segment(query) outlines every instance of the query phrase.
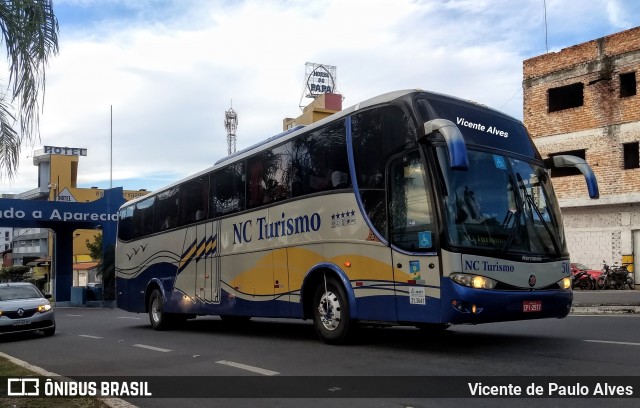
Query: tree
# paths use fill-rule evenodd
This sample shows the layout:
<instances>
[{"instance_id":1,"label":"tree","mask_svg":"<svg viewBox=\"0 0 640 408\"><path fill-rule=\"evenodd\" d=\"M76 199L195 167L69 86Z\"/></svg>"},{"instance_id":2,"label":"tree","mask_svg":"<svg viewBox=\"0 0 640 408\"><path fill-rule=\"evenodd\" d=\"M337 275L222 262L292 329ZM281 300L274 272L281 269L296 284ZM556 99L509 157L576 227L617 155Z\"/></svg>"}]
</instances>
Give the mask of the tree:
<instances>
[{"instance_id":1,"label":"tree","mask_svg":"<svg viewBox=\"0 0 640 408\"><path fill-rule=\"evenodd\" d=\"M94 235L94 242L87 242L86 245L92 259L95 260L101 261L103 257L103 246L102 233L98 233L100 234Z\"/></svg>"},{"instance_id":2,"label":"tree","mask_svg":"<svg viewBox=\"0 0 640 408\"><path fill-rule=\"evenodd\" d=\"M111 300L115 299L115 246L112 244L103 249L103 236L101 233L94 236L94 242L87 242L86 245L90 252L90 255L93 260L98 260L97 271L97 276L101 278L103 285L103 300Z\"/></svg>"},{"instance_id":3,"label":"tree","mask_svg":"<svg viewBox=\"0 0 640 408\"><path fill-rule=\"evenodd\" d=\"M4 267L0 269L0 282L21 282L25 273L29 272L30 268L27 266L23 266L19 265L19 266Z\"/></svg>"},{"instance_id":4,"label":"tree","mask_svg":"<svg viewBox=\"0 0 640 408\"><path fill-rule=\"evenodd\" d=\"M22 142L26 141L32 144L39 138L39 115L40 105L39 100L41 91L44 101L45 79L45 72L50 56L58 54L58 23L53 11L52 0L0 0L0 28L2 32L1 40L6 47L10 73L6 92L0 92L0 179L5 175L11 180L16 174ZM13 103L17 103L17 115L14 111ZM16 121L18 126L16 131Z\"/></svg>"}]
</instances>

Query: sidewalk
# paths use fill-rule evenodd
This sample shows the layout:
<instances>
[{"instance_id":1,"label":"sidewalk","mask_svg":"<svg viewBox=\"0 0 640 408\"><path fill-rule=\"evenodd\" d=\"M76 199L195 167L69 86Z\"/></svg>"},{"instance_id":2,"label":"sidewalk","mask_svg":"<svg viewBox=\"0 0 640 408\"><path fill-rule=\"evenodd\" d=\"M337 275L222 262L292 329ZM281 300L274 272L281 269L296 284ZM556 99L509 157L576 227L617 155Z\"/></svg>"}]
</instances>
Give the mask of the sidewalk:
<instances>
[{"instance_id":1,"label":"sidewalk","mask_svg":"<svg viewBox=\"0 0 640 408\"><path fill-rule=\"evenodd\" d=\"M605 290L601 291L574 291L574 298L571 313L575 315L580 314L640 314L640 290Z\"/></svg>"}]
</instances>

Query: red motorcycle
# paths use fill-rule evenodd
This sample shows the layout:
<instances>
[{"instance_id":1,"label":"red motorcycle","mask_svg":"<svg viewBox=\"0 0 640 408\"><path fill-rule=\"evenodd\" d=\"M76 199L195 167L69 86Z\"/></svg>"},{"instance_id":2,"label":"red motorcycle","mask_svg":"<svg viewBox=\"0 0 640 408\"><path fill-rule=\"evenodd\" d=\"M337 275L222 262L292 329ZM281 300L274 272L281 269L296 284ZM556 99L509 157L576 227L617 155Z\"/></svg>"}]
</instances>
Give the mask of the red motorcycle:
<instances>
[{"instance_id":1,"label":"red motorcycle","mask_svg":"<svg viewBox=\"0 0 640 408\"><path fill-rule=\"evenodd\" d=\"M595 290L597 286L597 279L593 272L600 272L589 270L585 265L574 263L571 264L572 280L572 288L575 290Z\"/></svg>"}]
</instances>

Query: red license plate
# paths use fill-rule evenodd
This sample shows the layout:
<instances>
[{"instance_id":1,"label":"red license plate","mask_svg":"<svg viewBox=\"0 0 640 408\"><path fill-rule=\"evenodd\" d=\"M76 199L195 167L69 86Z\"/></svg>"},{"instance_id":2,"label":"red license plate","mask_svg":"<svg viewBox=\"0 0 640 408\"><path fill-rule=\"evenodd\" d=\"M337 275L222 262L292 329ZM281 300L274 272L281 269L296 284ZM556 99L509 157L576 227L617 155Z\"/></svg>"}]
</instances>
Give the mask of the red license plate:
<instances>
[{"instance_id":1,"label":"red license plate","mask_svg":"<svg viewBox=\"0 0 640 408\"><path fill-rule=\"evenodd\" d=\"M523 312L541 312L542 306L542 301L537 300L539 301L523 301Z\"/></svg>"}]
</instances>

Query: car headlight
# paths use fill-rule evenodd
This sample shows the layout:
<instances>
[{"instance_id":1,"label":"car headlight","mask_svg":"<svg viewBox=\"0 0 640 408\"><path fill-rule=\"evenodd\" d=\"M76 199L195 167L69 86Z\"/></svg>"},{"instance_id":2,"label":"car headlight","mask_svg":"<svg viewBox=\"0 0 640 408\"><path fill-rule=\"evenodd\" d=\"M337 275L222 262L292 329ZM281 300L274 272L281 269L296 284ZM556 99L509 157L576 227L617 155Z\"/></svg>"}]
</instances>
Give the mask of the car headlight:
<instances>
[{"instance_id":1,"label":"car headlight","mask_svg":"<svg viewBox=\"0 0 640 408\"><path fill-rule=\"evenodd\" d=\"M52 308L50 304L44 304L46 305L42 305L38 306L38 312L45 312L51 310Z\"/></svg>"},{"instance_id":2,"label":"car headlight","mask_svg":"<svg viewBox=\"0 0 640 408\"><path fill-rule=\"evenodd\" d=\"M450 278L455 282L459 284L477 289L493 289L497 285L497 281L490 278L478 275L473 275L461 273L455 273L450 275Z\"/></svg>"}]
</instances>

